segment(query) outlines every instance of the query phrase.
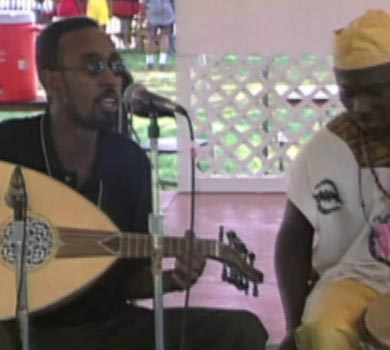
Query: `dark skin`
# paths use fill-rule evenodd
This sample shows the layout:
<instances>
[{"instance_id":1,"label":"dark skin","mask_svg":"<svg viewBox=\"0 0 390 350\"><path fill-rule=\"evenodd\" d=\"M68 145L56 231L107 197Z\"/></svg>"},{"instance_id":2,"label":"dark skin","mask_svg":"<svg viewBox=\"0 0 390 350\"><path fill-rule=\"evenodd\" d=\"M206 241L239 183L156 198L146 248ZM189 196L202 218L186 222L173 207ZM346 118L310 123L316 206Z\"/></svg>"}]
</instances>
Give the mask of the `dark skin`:
<instances>
[{"instance_id":1,"label":"dark skin","mask_svg":"<svg viewBox=\"0 0 390 350\"><path fill-rule=\"evenodd\" d=\"M118 114L121 92L122 78L109 68L97 76L89 74L85 67L85 63L93 57L99 57L106 62L117 58L118 54L109 37L98 28L92 27L65 33L59 40L59 50L58 54L59 68L55 70L46 70L42 72L43 82L51 102L50 106L51 130L57 153L65 170L77 173L77 187L82 186L92 174L95 159L98 133L99 129L109 127L115 123ZM198 254L193 255L190 270L189 265L189 257L184 253L176 259L175 268L162 272L164 291L172 291L181 290L194 284L202 273L205 266L205 256ZM151 269L150 266L128 280L127 293L130 298L148 298L153 296L153 281Z\"/></svg>"},{"instance_id":2,"label":"dark skin","mask_svg":"<svg viewBox=\"0 0 390 350\"><path fill-rule=\"evenodd\" d=\"M314 282L312 266L312 249L314 230L313 226L293 203L288 199L280 230L277 237L275 255L275 263L277 278L286 320L286 335L281 344L280 350L297 350L294 340L294 332L300 325L306 299ZM390 146L390 64L355 70L343 70L335 69L336 80L339 87L340 99L346 109L365 134L366 138Z\"/></svg>"},{"instance_id":3,"label":"dark skin","mask_svg":"<svg viewBox=\"0 0 390 350\"><path fill-rule=\"evenodd\" d=\"M347 111L351 113L354 119L364 132L368 139L377 141L387 145L390 144L389 134L390 132L390 63L385 65L377 66L370 68L348 71L335 69L336 80L340 90L340 98Z\"/></svg>"},{"instance_id":4,"label":"dark skin","mask_svg":"<svg viewBox=\"0 0 390 350\"><path fill-rule=\"evenodd\" d=\"M293 332L300 324L306 298L310 290L309 284L312 272L311 264L314 229L310 223L294 204L288 200L286 206L283 220L277 237L275 255L276 272L278 279L278 285L280 292L286 319L286 328L287 334L280 349L287 350L292 350L296 349L293 336Z\"/></svg>"}]
</instances>

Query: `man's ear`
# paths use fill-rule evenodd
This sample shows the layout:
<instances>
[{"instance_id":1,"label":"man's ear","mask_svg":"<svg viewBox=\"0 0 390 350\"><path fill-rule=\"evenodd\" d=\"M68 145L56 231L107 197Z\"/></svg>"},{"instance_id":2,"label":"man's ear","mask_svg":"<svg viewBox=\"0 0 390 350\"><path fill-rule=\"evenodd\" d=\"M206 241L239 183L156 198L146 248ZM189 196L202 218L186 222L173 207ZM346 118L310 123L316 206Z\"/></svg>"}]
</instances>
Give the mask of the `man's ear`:
<instances>
[{"instance_id":1,"label":"man's ear","mask_svg":"<svg viewBox=\"0 0 390 350\"><path fill-rule=\"evenodd\" d=\"M64 89L62 79L59 71L48 70L44 70L41 72L42 76L42 83L44 86L46 90L48 95L50 96L59 98L59 97L63 96Z\"/></svg>"}]
</instances>

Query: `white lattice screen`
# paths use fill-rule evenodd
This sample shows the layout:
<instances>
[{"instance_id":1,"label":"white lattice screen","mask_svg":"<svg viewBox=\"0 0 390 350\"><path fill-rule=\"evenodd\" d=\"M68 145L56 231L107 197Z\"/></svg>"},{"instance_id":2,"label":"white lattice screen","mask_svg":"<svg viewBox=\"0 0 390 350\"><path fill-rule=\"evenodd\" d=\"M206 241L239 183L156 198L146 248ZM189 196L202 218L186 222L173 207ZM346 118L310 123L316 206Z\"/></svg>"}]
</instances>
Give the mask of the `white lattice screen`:
<instances>
[{"instance_id":1,"label":"white lattice screen","mask_svg":"<svg viewBox=\"0 0 390 350\"><path fill-rule=\"evenodd\" d=\"M190 106L197 137L206 140L207 144L199 149L197 190L202 191L274 191L283 190L283 175L302 144L325 122L340 111L330 55L334 30L341 28L369 8L379 8L390 10L388 0L332 0L320 2L309 2L305 0L247 0L243 1L227 0L199 0L195 2L177 1L178 95L180 102L185 106ZM179 182L181 190L189 190L189 167L187 133L181 123L181 150L179 160Z\"/></svg>"},{"instance_id":2,"label":"white lattice screen","mask_svg":"<svg viewBox=\"0 0 390 350\"><path fill-rule=\"evenodd\" d=\"M280 173L290 161L299 146L333 113L338 105L333 78L328 57L302 57L294 59L285 57L267 58L252 55L247 57L229 56L218 58L208 56L193 66L191 79L193 86L191 94L191 108L193 112L197 136L208 140L208 144L201 148L199 163L203 175L254 176Z\"/></svg>"},{"instance_id":3,"label":"white lattice screen","mask_svg":"<svg viewBox=\"0 0 390 350\"><path fill-rule=\"evenodd\" d=\"M191 109L197 137L208 142L198 150L198 179L207 179L238 178L242 180L254 178L276 176L283 174L300 147L316 130L339 111L341 107L338 98L329 56L304 55L299 57L278 56L268 57L257 55L242 56L232 55L217 56L203 55L193 59L190 67L191 95Z\"/></svg>"}]
</instances>

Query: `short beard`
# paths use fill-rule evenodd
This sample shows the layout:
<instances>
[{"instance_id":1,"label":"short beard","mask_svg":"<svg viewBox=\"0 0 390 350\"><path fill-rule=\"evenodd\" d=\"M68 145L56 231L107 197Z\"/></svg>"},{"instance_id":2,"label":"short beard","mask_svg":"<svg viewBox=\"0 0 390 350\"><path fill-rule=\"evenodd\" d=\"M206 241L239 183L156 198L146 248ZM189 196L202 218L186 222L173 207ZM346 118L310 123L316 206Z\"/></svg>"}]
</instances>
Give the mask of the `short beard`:
<instances>
[{"instance_id":1,"label":"short beard","mask_svg":"<svg viewBox=\"0 0 390 350\"><path fill-rule=\"evenodd\" d=\"M84 117L78 112L74 106L70 106L69 111L69 115L71 116L72 120L75 125L90 131L95 131L112 130L115 125L115 121L118 119L117 113L108 115L103 118L96 118L94 114L89 115Z\"/></svg>"},{"instance_id":2,"label":"short beard","mask_svg":"<svg viewBox=\"0 0 390 350\"><path fill-rule=\"evenodd\" d=\"M85 129L91 131L112 130L118 122L119 110L114 113L108 113L102 118L98 118L94 117L99 113L92 108L91 114L87 115L83 117L78 111L73 102L73 98L68 98L68 103L63 107L67 109L68 114L75 125ZM71 96L69 86L62 72L62 74L68 95L68 97Z\"/></svg>"}]
</instances>

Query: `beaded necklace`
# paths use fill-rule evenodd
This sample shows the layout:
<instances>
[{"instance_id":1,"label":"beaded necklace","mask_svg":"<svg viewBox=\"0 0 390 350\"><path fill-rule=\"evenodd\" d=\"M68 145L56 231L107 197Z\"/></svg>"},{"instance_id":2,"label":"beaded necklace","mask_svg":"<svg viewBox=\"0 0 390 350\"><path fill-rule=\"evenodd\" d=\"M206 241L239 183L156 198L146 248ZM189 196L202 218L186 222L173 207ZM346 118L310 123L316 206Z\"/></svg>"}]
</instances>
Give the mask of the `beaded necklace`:
<instances>
[{"instance_id":1,"label":"beaded necklace","mask_svg":"<svg viewBox=\"0 0 390 350\"><path fill-rule=\"evenodd\" d=\"M386 198L390 200L390 194L384 187L381 182L380 183L379 177L376 171L372 165L370 161L369 156L367 150L367 145L366 140L362 132L360 135L360 145L361 151L365 165L368 167L374 179L375 183L377 187L384 196Z\"/></svg>"}]
</instances>

